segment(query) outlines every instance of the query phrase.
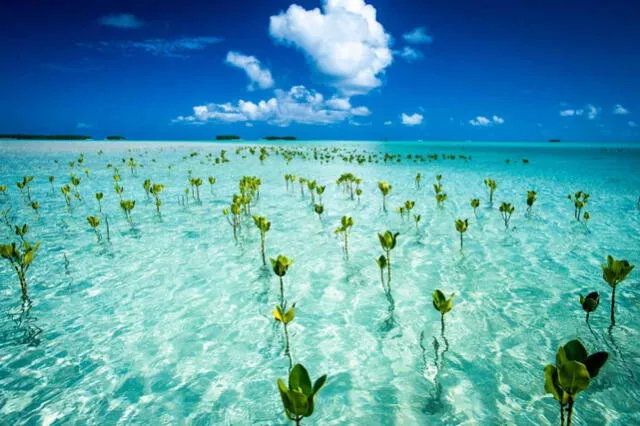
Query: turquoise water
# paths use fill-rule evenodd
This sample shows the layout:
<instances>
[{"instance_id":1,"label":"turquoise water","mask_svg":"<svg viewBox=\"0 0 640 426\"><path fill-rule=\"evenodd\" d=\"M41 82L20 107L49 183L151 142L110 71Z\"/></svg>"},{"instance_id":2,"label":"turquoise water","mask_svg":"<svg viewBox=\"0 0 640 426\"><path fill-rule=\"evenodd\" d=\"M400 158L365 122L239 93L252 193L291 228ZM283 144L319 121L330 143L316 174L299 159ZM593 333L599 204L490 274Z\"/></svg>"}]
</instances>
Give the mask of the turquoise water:
<instances>
[{"instance_id":1,"label":"turquoise water","mask_svg":"<svg viewBox=\"0 0 640 426\"><path fill-rule=\"evenodd\" d=\"M246 219L236 245L222 209L228 206L243 174L261 177L260 197L251 212L267 216L273 225L266 238L267 257L283 254L295 259L284 279L286 299L297 304L297 316L289 328L292 359L305 365L314 379L328 373L328 383L318 396L316 413L301 424L336 425L494 424L559 425L558 405L543 389L543 367L553 362L558 345L579 337L590 352L607 349L612 355L598 377L576 402L575 424L640 424L639 272L634 270L617 291L617 326L608 333L610 289L601 278L600 265L608 254L640 263L640 145L428 143L295 143L307 153L312 146L371 153L440 154L438 161L349 164L338 158L326 163L296 158L289 164L274 153L261 165L256 155L233 153L237 145L206 143L18 143L0 143L0 182L9 188L0 205L16 223L30 223L29 240L43 243L28 276L32 306L27 310L21 305L19 283L6 260L0 266L0 424L114 425L119 424L286 425L275 380L286 377L289 363L283 352L282 328L270 314L280 297L277 277L261 266L258 230ZM393 316L374 261L382 253L375 233L388 229L401 234L393 254ZM321 222L311 208L308 191L285 190L285 172L313 179L328 187L324 195L325 216ZM453 310L446 315L446 342L441 335L439 314L432 308L431 293L437 288L456 293ZM94 192L104 191L103 210L110 224L110 244L96 238L85 217L99 214ZM136 199L132 226L120 210L108 163L120 166L125 199ZM567 194L580 190L590 192L588 228L574 220ZM363 178L361 202L352 201L334 182L345 171ZM73 201L73 212L67 211L59 186L69 181L70 171L81 177L82 202ZM586 326L578 296L599 290L602 304L591 317L592 333ZM141 187L145 178L165 185L161 219ZM200 203L179 204L187 184L188 171L204 180ZM347 262L334 231L344 214L354 217ZM21 198L14 182L32 174L31 194L41 204L39 216ZM423 215L419 230L393 210L407 200L416 200L414 212ZM505 230L497 207L503 200L516 205L509 232ZM378 180L393 184L388 214L382 213ZM431 187L437 173L449 198L438 209ZM470 218L462 253L454 223L455 218ZM492 209L482 179L491 177L499 184ZM527 189L539 192L531 216L525 216ZM141 166L134 177L120 160L133 156ZM213 165L206 154L216 156L225 148L229 163ZM12 231L0 224L1 241L15 241ZM468 201L474 197L482 199L476 219ZM68 167L83 151L85 165ZM466 155L472 159L442 159L442 154ZM413 176L423 173L422 189L416 189ZM48 175L55 175L55 192L51 192ZM218 178L211 192L206 177Z\"/></svg>"}]
</instances>

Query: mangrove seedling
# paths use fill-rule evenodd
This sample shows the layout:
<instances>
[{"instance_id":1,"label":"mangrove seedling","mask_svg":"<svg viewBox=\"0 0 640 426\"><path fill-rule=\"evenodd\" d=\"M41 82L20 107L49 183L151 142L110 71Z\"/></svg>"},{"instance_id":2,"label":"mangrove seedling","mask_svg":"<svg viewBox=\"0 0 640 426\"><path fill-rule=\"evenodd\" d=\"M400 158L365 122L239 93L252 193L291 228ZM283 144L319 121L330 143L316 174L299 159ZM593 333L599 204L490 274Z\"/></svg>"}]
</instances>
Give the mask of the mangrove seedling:
<instances>
[{"instance_id":1,"label":"mangrove seedling","mask_svg":"<svg viewBox=\"0 0 640 426\"><path fill-rule=\"evenodd\" d=\"M599 352L589 355L580 340L572 340L557 350L555 365L549 364L544 369L545 382L544 389L546 393L551 393L560 406L560 426L565 425L565 410L567 420L566 425L571 426L574 403L578 394L588 388L592 379L596 377L608 358L608 352Z\"/></svg>"},{"instance_id":2,"label":"mangrove seedling","mask_svg":"<svg viewBox=\"0 0 640 426\"><path fill-rule=\"evenodd\" d=\"M311 203L314 204L315 204L315 192L317 185L317 184L316 180L308 180L307 182L307 186L310 194L311 196Z\"/></svg>"},{"instance_id":3,"label":"mangrove seedling","mask_svg":"<svg viewBox=\"0 0 640 426\"><path fill-rule=\"evenodd\" d=\"M101 240L101 236L97 228L98 228L99 224L100 224L100 220L98 217L92 216L87 216L87 221L94 232L99 242Z\"/></svg>"},{"instance_id":4,"label":"mangrove seedling","mask_svg":"<svg viewBox=\"0 0 640 426\"><path fill-rule=\"evenodd\" d=\"M124 212L126 217L129 222L132 222L131 212L135 206L135 201L133 200L124 200L120 202L120 206Z\"/></svg>"},{"instance_id":5,"label":"mangrove seedling","mask_svg":"<svg viewBox=\"0 0 640 426\"><path fill-rule=\"evenodd\" d=\"M70 194L71 188L69 184L66 184L60 188L63 195L64 196L66 205L69 210L71 210L71 196Z\"/></svg>"},{"instance_id":6,"label":"mangrove seedling","mask_svg":"<svg viewBox=\"0 0 640 426\"><path fill-rule=\"evenodd\" d=\"M472 199L471 198L470 204L473 209L474 216L477 218L477 209L480 205L480 200L476 198Z\"/></svg>"},{"instance_id":7,"label":"mangrove seedling","mask_svg":"<svg viewBox=\"0 0 640 426\"><path fill-rule=\"evenodd\" d=\"M452 293L448 300L442 291L437 288L432 294L432 302L434 307L441 315L441 332L443 336L445 327L444 318L445 314L451 311L453 306L453 300L455 296L455 293Z\"/></svg>"},{"instance_id":8,"label":"mangrove seedling","mask_svg":"<svg viewBox=\"0 0 640 426\"><path fill-rule=\"evenodd\" d=\"M385 181L382 181L378 182L378 187L383 197L383 211L387 212L386 203L386 197L388 196L392 189L392 185Z\"/></svg>"},{"instance_id":9,"label":"mangrove seedling","mask_svg":"<svg viewBox=\"0 0 640 426\"><path fill-rule=\"evenodd\" d=\"M115 186L114 184L114 189L120 200L121 202L122 200L122 194L124 189L123 186L116 184Z\"/></svg>"},{"instance_id":10,"label":"mangrove seedling","mask_svg":"<svg viewBox=\"0 0 640 426\"><path fill-rule=\"evenodd\" d=\"M192 178L189 180L192 187L192 196L195 200L200 201L200 197L199 188L202 184L203 182L201 178ZM195 189L194 191L193 189L194 187Z\"/></svg>"},{"instance_id":11,"label":"mangrove seedling","mask_svg":"<svg viewBox=\"0 0 640 426\"><path fill-rule=\"evenodd\" d=\"M160 215L160 207L162 203L162 201L159 197L160 193L162 192L164 188L164 184L153 184L151 187L150 192L154 198L155 202L156 210L157 214Z\"/></svg>"},{"instance_id":12,"label":"mangrove seedling","mask_svg":"<svg viewBox=\"0 0 640 426\"><path fill-rule=\"evenodd\" d=\"M417 173L415 179L415 185L418 190L421 188L421 183L422 177L421 173Z\"/></svg>"},{"instance_id":13,"label":"mangrove seedling","mask_svg":"<svg viewBox=\"0 0 640 426\"><path fill-rule=\"evenodd\" d=\"M101 192L96 192L95 197L98 203L99 207L99 211L102 212L101 203L102 198L103 200L103 193Z\"/></svg>"},{"instance_id":14,"label":"mangrove seedling","mask_svg":"<svg viewBox=\"0 0 640 426\"><path fill-rule=\"evenodd\" d=\"M343 234L344 238L344 250L345 256L348 260L348 237L351 228L354 224L354 220L350 217L344 215L341 219L341 224L335 231L336 234Z\"/></svg>"},{"instance_id":15,"label":"mangrove seedling","mask_svg":"<svg viewBox=\"0 0 640 426\"><path fill-rule=\"evenodd\" d=\"M283 278L286 274L290 265L293 263L293 259L290 259L283 255L278 255L277 258L270 258L270 263L271 263L274 274L279 277L280 291L280 306L285 306L284 295L284 291Z\"/></svg>"},{"instance_id":16,"label":"mangrove seedling","mask_svg":"<svg viewBox=\"0 0 640 426\"><path fill-rule=\"evenodd\" d=\"M391 273L391 260L390 255L391 251L395 248L397 241L397 237L400 235L397 231L394 235L391 231L386 230L384 234L377 233L381 247L386 254L387 266L387 284L390 289Z\"/></svg>"},{"instance_id":17,"label":"mangrove seedling","mask_svg":"<svg viewBox=\"0 0 640 426\"><path fill-rule=\"evenodd\" d=\"M498 186L495 180L487 178L485 178L484 181L485 186L488 188L489 192L490 201L490 205L493 205L493 197L494 193Z\"/></svg>"},{"instance_id":18,"label":"mangrove seedling","mask_svg":"<svg viewBox=\"0 0 640 426\"><path fill-rule=\"evenodd\" d=\"M71 184L73 185L74 189L74 197L79 200L81 199L80 193L78 188L81 182L81 180L80 178L75 176L71 176L70 181L71 179Z\"/></svg>"},{"instance_id":19,"label":"mangrove seedling","mask_svg":"<svg viewBox=\"0 0 640 426\"><path fill-rule=\"evenodd\" d=\"M322 196L324 193L326 188L326 184L325 186L317 186L316 189L316 193L318 194L319 198L319 203L323 204L322 203Z\"/></svg>"},{"instance_id":20,"label":"mangrove seedling","mask_svg":"<svg viewBox=\"0 0 640 426\"><path fill-rule=\"evenodd\" d=\"M314 204L314 210L315 212L318 216L321 221L322 221L322 215L324 211L324 206L321 204Z\"/></svg>"},{"instance_id":21,"label":"mangrove seedling","mask_svg":"<svg viewBox=\"0 0 640 426\"><path fill-rule=\"evenodd\" d=\"M455 222L455 226L460 235L460 250L464 249L463 248L463 234L467 231L468 227L468 219L464 219L464 220L460 219L456 219Z\"/></svg>"},{"instance_id":22,"label":"mangrove seedling","mask_svg":"<svg viewBox=\"0 0 640 426\"><path fill-rule=\"evenodd\" d=\"M385 255L380 255L379 258L375 259L375 261L378 266L380 270L380 276L382 285L385 292L386 294L389 291L385 283L384 276L384 269L388 266L387 261L387 259Z\"/></svg>"},{"instance_id":23,"label":"mangrove seedling","mask_svg":"<svg viewBox=\"0 0 640 426\"><path fill-rule=\"evenodd\" d=\"M270 229L271 224L266 217L260 216L253 216L254 223L260 232L261 242L261 254L262 258L263 266L266 266L265 247L265 240L266 234Z\"/></svg>"},{"instance_id":24,"label":"mangrove seedling","mask_svg":"<svg viewBox=\"0 0 640 426\"><path fill-rule=\"evenodd\" d=\"M586 322L589 323L589 316L591 312L594 312L599 305L599 292L591 292L585 297L580 294L580 303L583 309L586 313Z\"/></svg>"},{"instance_id":25,"label":"mangrove seedling","mask_svg":"<svg viewBox=\"0 0 640 426\"><path fill-rule=\"evenodd\" d=\"M5 184L1 184L3 185L0 185L0 193L2 193L2 195L6 197L7 186Z\"/></svg>"},{"instance_id":26,"label":"mangrove seedling","mask_svg":"<svg viewBox=\"0 0 640 426\"><path fill-rule=\"evenodd\" d=\"M527 196L526 201L527 207L527 214L530 214L533 206L535 202L537 199L537 192L532 190L528 191L527 192Z\"/></svg>"},{"instance_id":27,"label":"mangrove seedling","mask_svg":"<svg viewBox=\"0 0 640 426\"><path fill-rule=\"evenodd\" d=\"M216 182L216 178L211 176L209 176L208 179L208 181L210 185L210 191L212 195L213 193L213 186Z\"/></svg>"},{"instance_id":28,"label":"mangrove seedling","mask_svg":"<svg viewBox=\"0 0 640 426\"><path fill-rule=\"evenodd\" d=\"M445 193L439 193L435 195L435 198L438 206L442 206L442 205L447 198L447 194Z\"/></svg>"},{"instance_id":29,"label":"mangrove seedling","mask_svg":"<svg viewBox=\"0 0 640 426\"><path fill-rule=\"evenodd\" d=\"M282 323L284 332L285 344L285 354L289 360L289 368L293 367L292 366L292 361L290 353L290 347L288 329L288 325L295 317L295 303L287 310L285 305L284 307L279 305L276 306L273 312L274 319L279 322Z\"/></svg>"},{"instance_id":30,"label":"mangrove seedling","mask_svg":"<svg viewBox=\"0 0 640 426\"><path fill-rule=\"evenodd\" d=\"M582 214L582 210L587 206L589 198L589 194L582 191L578 191L572 195L570 194L566 197L570 200L574 202L574 218L578 221L580 221Z\"/></svg>"},{"instance_id":31,"label":"mangrove seedling","mask_svg":"<svg viewBox=\"0 0 640 426\"><path fill-rule=\"evenodd\" d=\"M603 273L603 278L612 288L611 311L611 326L615 326L615 297L617 285L626 279L629 274L635 267L635 265L631 265L627 260L615 260L610 254L607 258L607 264L602 264L601 266Z\"/></svg>"},{"instance_id":32,"label":"mangrove seedling","mask_svg":"<svg viewBox=\"0 0 640 426\"><path fill-rule=\"evenodd\" d=\"M51 188L51 192L53 193L55 192L54 189L54 183L55 177L53 176L49 176L48 180L49 180Z\"/></svg>"},{"instance_id":33,"label":"mangrove seedling","mask_svg":"<svg viewBox=\"0 0 640 426\"><path fill-rule=\"evenodd\" d=\"M227 220L233 229L234 240L237 242L238 241L237 234L241 224L241 219L240 215L241 211L240 205L238 203L234 202L229 209L223 209L223 214L227 219ZM231 218L229 217L229 213L231 213Z\"/></svg>"},{"instance_id":34,"label":"mangrove seedling","mask_svg":"<svg viewBox=\"0 0 640 426\"><path fill-rule=\"evenodd\" d=\"M419 232L419 223L421 219L421 215L413 215L414 223L415 221L416 231Z\"/></svg>"},{"instance_id":35,"label":"mangrove seedling","mask_svg":"<svg viewBox=\"0 0 640 426\"><path fill-rule=\"evenodd\" d=\"M515 210L515 207L514 207L509 203L504 202L500 204L499 210L503 219L505 226L506 229L509 229L509 224L511 216Z\"/></svg>"},{"instance_id":36,"label":"mangrove seedling","mask_svg":"<svg viewBox=\"0 0 640 426\"><path fill-rule=\"evenodd\" d=\"M26 274L33 261L34 257L40 246L40 242L32 245L24 239L24 234L21 238L21 244L12 243L0 245L0 257L1 257L9 261L17 275L19 280L22 292L22 299L26 301L29 300L28 295L28 288L26 278Z\"/></svg>"},{"instance_id":37,"label":"mangrove seedling","mask_svg":"<svg viewBox=\"0 0 640 426\"><path fill-rule=\"evenodd\" d=\"M143 188L145 191L146 198L149 199L150 197L150 189L152 184L150 179L146 179L143 183Z\"/></svg>"},{"instance_id":38,"label":"mangrove seedling","mask_svg":"<svg viewBox=\"0 0 640 426\"><path fill-rule=\"evenodd\" d=\"M35 212L37 216L39 213L39 202L35 201L32 201L30 204L31 207Z\"/></svg>"},{"instance_id":39,"label":"mangrove seedling","mask_svg":"<svg viewBox=\"0 0 640 426\"><path fill-rule=\"evenodd\" d=\"M324 375L312 384L307 370L300 364L296 364L289 373L288 386L280 379L277 380L277 384L286 415L288 419L294 422L296 426L299 426L303 418L309 417L313 414L315 405L315 397L326 382L328 376Z\"/></svg>"}]
</instances>

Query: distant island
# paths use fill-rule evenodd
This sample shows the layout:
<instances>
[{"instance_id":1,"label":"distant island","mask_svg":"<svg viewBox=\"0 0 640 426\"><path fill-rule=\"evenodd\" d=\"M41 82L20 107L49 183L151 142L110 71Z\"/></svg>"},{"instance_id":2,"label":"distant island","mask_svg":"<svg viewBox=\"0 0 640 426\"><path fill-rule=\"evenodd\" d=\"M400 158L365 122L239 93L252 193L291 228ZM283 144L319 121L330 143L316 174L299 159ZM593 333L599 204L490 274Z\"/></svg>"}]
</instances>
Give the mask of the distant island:
<instances>
[{"instance_id":1,"label":"distant island","mask_svg":"<svg viewBox=\"0 0 640 426\"><path fill-rule=\"evenodd\" d=\"M237 140L241 139L241 137L237 135L216 135L216 140Z\"/></svg>"},{"instance_id":2,"label":"distant island","mask_svg":"<svg viewBox=\"0 0 640 426\"><path fill-rule=\"evenodd\" d=\"M46 135L24 134L0 134L0 139L21 140L90 140L93 138L91 136L70 134L66 135Z\"/></svg>"},{"instance_id":3,"label":"distant island","mask_svg":"<svg viewBox=\"0 0 640 426\"><path fill-rule=\"evenodd\" d=\"M266 140L296 140L298 139L294 136L267 136L262 139Z\"/></svg>"},{"instance_id":4,"label":"distant island","mask_svg":"<svg viewBox=\"0 0 640 426\"><path fill-rule=\"evenodd\" d=\"M549 142L556 143L560 142L560 139L549 139Z\"/></svg>"},{"instance_id":5,"label":"distant island","mask_svg":"<svg viewBox=\"0 0 640 426\"><path fill-rule=\"evenodd\" d=\"M106 135L106 140L125 140L125 138L124 136L114 135L108 135L107 137Z\"/></svg>"}]
</instances>

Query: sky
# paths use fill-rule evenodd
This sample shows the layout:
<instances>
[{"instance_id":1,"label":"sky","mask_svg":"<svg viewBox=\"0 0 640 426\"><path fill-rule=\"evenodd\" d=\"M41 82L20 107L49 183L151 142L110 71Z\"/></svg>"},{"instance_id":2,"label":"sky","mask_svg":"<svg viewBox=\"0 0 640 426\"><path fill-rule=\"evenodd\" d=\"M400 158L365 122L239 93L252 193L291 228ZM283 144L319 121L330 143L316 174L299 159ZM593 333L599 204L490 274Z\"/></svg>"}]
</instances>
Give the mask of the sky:
<instances>
[{"instance_id":1,"label":"sky","mask_svg":"<svg viewBox=\"0 0 640 426\"><path fill-rule=\"evenodd\" d=\"M325 0L213 1L24 0L3 3L0 16L0 133L78 133L100 138L115 134L132 139L177 140L213 139L217 134L237 134L248 140L271 135L294 135L301 139L412 140L512 140L639 141L640 135L640 8L635 0L518 0Z\"/></svg>"}]
</instances>

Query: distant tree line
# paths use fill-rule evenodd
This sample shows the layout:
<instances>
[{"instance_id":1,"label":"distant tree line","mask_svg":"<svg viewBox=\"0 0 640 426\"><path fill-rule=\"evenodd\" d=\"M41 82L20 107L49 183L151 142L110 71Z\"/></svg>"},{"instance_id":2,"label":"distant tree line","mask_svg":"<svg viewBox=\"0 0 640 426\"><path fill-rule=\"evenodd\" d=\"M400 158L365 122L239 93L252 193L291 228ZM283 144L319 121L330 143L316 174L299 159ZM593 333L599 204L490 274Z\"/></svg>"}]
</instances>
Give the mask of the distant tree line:
<instances>
[{"instance_id":1,"label":"distant tree line","mask_svg":"<svg viewBox=\"0 0 640 426\"><path fill-rule=\"evenodd\" d=\"M266 136L262 139L269 140L295 140L298 139L294 136Z\"/></svg>"},{"instance_id":2,"label":"distant tree line","mask_svg":"<svg viewBox=\"0 0 640 426\"><path fill-rule=\"evenodd\" d=\"M83 135L68 134L54 135L46 135L24 134L0 134L0 139L28 140L89 140L93 138L91 136Z\"/></svg>"},{"instance_id":3,"label":"distant tree line","mask_svg":"<svg viewBox=\"0 0 640 426\"><path fill-rule=\"evenodd\" d=\"M216 135L216 140L236 140L241 139L240 136L236 135Z\"/></svg>"},{"instance_id":4,"label":"distant tree line","mask_svg":"<svg viewBox=\"0 0 640 426\"><path fill-rule=\"evenodd\" d=\"M109 135L105 137L107 138L105 139L110 140L125 140L125 138L124 136L114 135Z\"/></svg>"}]
</instances>

